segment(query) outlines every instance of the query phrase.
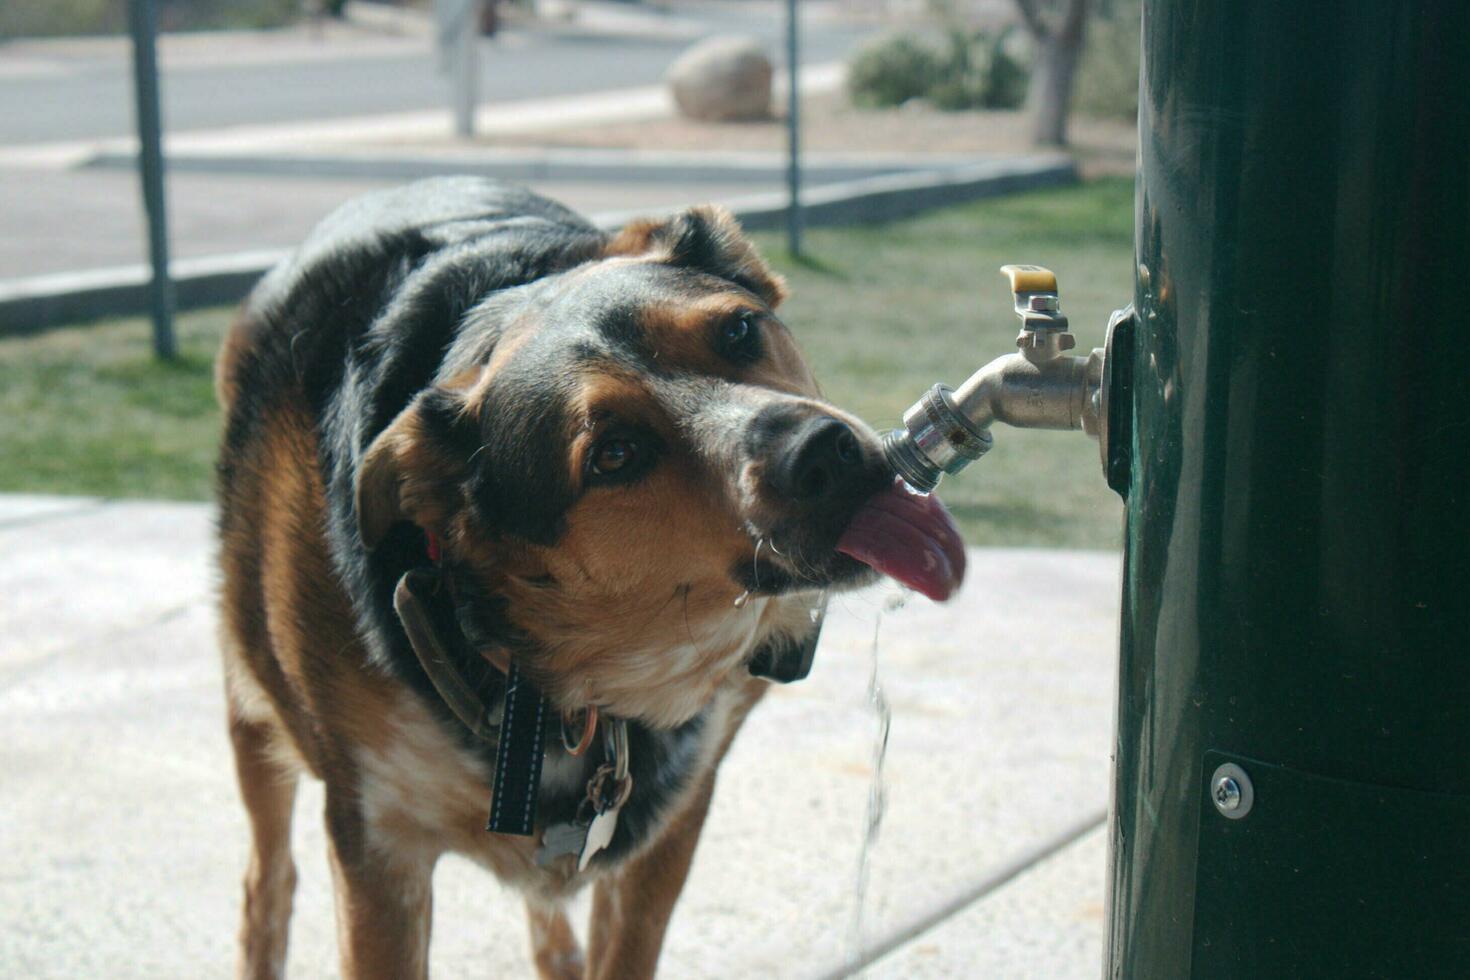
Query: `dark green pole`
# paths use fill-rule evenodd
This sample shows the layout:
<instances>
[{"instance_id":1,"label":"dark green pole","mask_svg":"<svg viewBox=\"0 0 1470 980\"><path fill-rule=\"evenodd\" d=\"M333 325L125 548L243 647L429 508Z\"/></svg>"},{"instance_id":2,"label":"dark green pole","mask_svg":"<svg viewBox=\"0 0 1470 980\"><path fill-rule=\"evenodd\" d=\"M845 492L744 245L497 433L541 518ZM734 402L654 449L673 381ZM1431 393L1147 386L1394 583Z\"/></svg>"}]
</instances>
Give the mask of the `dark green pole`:
<instances>
[{"instance_id":1,"label":"dark green pole","mask_svg":"<svg viewBox=\"0 0 1470 980\"><path fill-rule=\"evenodd\" d=\"M1460 0L1144 0L1131 443L1106 970L1112 978L1458 977L1470 974L1470 362L1464 354L1470 311L1470 5Z\"/></svg>"},{"instance_id":2,"label":"dark green pole","mask_svg":"<svg viewBox=\"0 0 1470 980\"><path fill-rule=\"evenodd\" d=\"M142 193L147 223L151 272L150 295L155 353L161 358L170 359L175 356L176 346L173 328L174 294L168 267L168 239L165 203L158 78L155 50L156 21L153 0L128 0L128 16L134 51L133 60Z\"/></svg>"},{"instance_id":3,"label":"dark green pole","mask_svg":"<svg viewBox=\"0 0 1470 980\"><path fill-rule=\"evenodd\" d=\"M788 249L792 255L800 255L802 250L803 217L800 200L800 154L799 73L798 0L786 0L786 60L789 78L787 114L788 160L787 172L788 198L787 233Z\"/></svg>"}]
</instances>

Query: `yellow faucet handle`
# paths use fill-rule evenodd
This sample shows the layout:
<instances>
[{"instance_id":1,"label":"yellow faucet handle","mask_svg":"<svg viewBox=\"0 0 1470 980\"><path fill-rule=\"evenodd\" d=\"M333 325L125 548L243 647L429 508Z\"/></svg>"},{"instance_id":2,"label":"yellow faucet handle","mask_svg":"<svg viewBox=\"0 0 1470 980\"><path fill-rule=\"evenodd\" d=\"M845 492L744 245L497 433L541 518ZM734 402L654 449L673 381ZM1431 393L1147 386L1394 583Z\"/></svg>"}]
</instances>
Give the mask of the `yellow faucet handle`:
<instances>
[{"instance_id":1,"label":"yellow faucet handle","mask_svg":"<svg viewBox=\"0 0 1470 980\"><path fill-rule=\"evenodd\" d=\"M1036 293L1045 292L1054 293L1058 291L1056 275L1050 270L1036 265L1010 264L1001 267L1000 272L1008 277L1012 293Z\"/></svg>"}]
</instances>

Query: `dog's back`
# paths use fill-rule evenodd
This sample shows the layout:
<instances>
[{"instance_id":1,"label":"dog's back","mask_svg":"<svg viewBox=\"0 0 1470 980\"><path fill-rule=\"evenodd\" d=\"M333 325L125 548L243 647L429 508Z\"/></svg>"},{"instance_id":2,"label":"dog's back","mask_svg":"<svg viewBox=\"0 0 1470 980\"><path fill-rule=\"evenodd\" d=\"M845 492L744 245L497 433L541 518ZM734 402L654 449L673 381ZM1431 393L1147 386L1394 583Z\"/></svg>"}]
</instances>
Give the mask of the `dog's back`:
<instances>
[{"instance_id":1,"label":"dog's back","mask_svg":"<svg viewBox=\"0 0 1470 980\"><path fill-rule=\"evenodd\" d=\"M312 728L289 717L305 691L285 689L292 676L314 677L327 669L296 633L306 626L314 646L332 639L357 646L353 611L372 619L388 614L388 603L342 592L337 583L362 586L360 562L331 543L351 511L351 462L433 377L467 309L482 297L579 263L605 245L608 237L562 206L517 187L471 178L430 180L354 199L326 218L296 251L267 275L248 299L225 339L216 372L218 394L225 411L225 430L217 476L227 651L235 655L231 676L242 690L258 686L287 723L314 771L319 767Z\"/></svg>"},{"instance_id":2,"label":"dog's back","mask_svg":"<svg viewBox=\"0 0 1470 980\"><path fill-rule=\"evenodd\" d=\"M216 365L216 388L226 419L218 472L222 639L230 728L241 790L251 822L254 849L246 879L241 976L282 976L295 872L288 845L297 773L304 769L337 785L354 785L360 747L384 743L384 720L401 716L403 704L392 673L368 668L376 652L362 626L392 614L386 596L370 596L360 558L333 552L334 529L351 520L350 462L433 376L466 309L481 297L581 261L607 238L570 211L518 188L459 177L424 182L353 200L325 219L302 245L258 284L229 330ZM422 972L424 943L399 943L391 949L343 951L344 965L401 977ZM564 955L570 932L551 930L538 957ZM354 839L346 832L334 836L333 862L338 868L359 863L360 855L337 853ZM395 959L405 950L419 950L409 962ZM476 817L483 800L466 800Z\"/></svg>"}]
</instances>

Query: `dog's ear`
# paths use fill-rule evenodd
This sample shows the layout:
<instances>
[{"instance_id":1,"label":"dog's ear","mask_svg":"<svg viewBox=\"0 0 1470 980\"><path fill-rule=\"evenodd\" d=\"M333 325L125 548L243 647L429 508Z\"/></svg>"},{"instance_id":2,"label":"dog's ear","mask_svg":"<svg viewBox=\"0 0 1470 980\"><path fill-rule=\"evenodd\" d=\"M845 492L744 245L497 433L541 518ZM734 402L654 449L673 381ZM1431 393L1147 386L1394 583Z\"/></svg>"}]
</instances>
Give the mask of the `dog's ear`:
<instances>
[{"instance_id":1,"label":"dog's ear","mask_svg":"<svg viewBox=\"0 0 1470 980\"><path fill-rule=\"evenodd\" d=\"M665 219L642 219L631 222L612 238L607 250L607 255L645 256L679 266L701 270L729 280L755 293L773 309L786 297L785 281L770 268L744 234L737 219L724 207L702 204Z\"/></svg>"},{"instance_id":2,"label":"dog's ear","mask_svg":"<svg viewBox=\"0 0 1470 980\"><path fill-rule=\"evenodd\" d=\"M396 522L408 520L427 528L442 530L464 494L465 462L477 443L475 422L467 416L461 397L455 392L430 388L418 396L370 444L362 457L355 479L355 507L359 531L364 544L372 550Z\"/></svg>"}]
</instances>

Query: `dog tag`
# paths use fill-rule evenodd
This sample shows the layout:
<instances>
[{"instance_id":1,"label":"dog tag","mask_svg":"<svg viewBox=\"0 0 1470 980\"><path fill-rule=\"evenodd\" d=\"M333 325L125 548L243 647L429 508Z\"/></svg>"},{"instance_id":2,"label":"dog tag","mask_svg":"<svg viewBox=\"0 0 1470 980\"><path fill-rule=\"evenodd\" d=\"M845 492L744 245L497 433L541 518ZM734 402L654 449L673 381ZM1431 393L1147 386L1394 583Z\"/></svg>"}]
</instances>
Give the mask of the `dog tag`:
<instances>
[{"instance_id":1,"label":"dog tag","mask_svg":"<svg viewBox=\"0 0 1470 980\"><path fill-rule=\"evenodd\" d=\"M545 867L562 857L570 855L580 855L588 836L587 829L575 822L551 825L544 831L541 846L535 853L535 860L538 866Z\"/></svg>"},{"instance_id":2,"label":"dog tag","mask_svg":"<svg viewBox=\"0 0 1470 980\"><path fill-rule=\"evenodd\" d=\"M596 816L588 828L578 863L578 873L585 871L593 857L608 846L614 836L621 806L610 809Z\"/></svg>"}]
</instances>

